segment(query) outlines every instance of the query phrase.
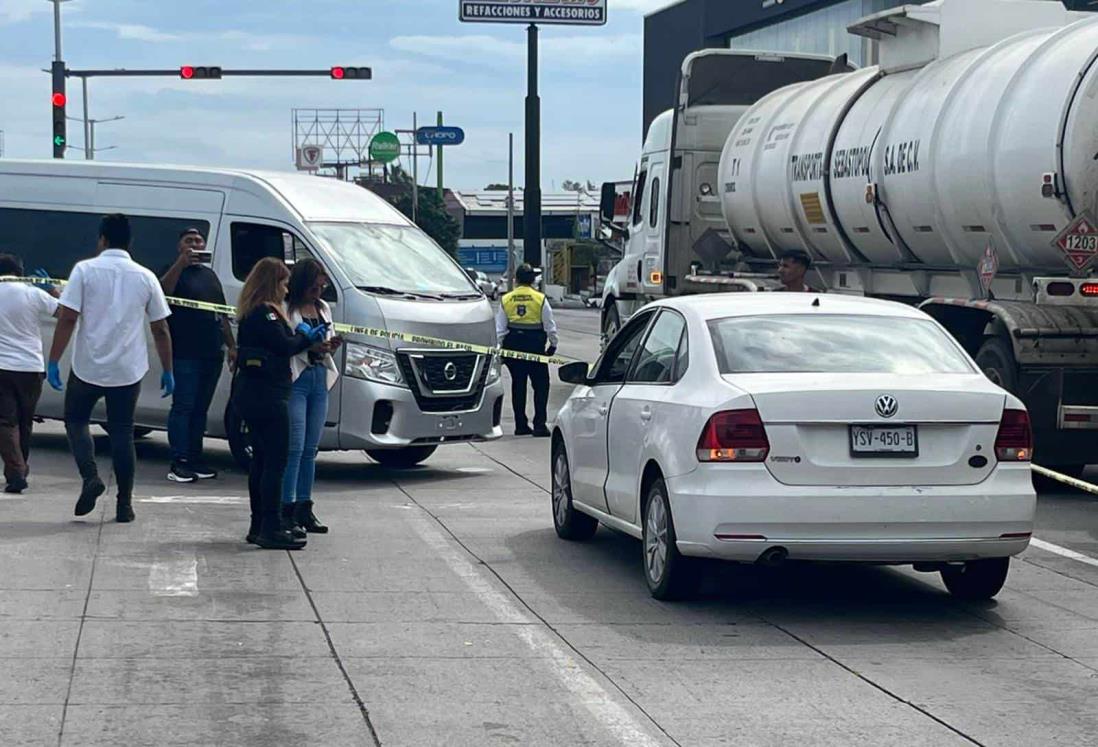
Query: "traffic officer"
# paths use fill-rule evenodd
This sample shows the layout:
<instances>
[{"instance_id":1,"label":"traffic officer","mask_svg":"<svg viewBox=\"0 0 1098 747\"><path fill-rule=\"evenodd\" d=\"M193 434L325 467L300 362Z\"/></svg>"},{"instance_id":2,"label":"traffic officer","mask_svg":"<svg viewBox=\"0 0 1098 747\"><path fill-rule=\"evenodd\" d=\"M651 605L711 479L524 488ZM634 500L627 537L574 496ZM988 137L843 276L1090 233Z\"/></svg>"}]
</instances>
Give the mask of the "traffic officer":
<instances>
[{"instance_id":1,"label":"traffic officer","mask_svg":"<svg viewBox=\"0 0 1098 747\"><path fill-rule=\"evenodd\" d=\"M515 276L517 287L503 297L496 315L496 332L504 349L527 353L555 355L558 344L558 333L552 310L544 294L534 288L536 273L529 264L524 264L517 269ZM550 433L547 427L547 409L550 383L547 363L505 358L512 381L512 401L515 423L515 435L533 435L537 437L548 437ZM529 426L526 411L526 393L528 379L534 391L534 407L533 430Z\"/></svg>"}]
</instances>

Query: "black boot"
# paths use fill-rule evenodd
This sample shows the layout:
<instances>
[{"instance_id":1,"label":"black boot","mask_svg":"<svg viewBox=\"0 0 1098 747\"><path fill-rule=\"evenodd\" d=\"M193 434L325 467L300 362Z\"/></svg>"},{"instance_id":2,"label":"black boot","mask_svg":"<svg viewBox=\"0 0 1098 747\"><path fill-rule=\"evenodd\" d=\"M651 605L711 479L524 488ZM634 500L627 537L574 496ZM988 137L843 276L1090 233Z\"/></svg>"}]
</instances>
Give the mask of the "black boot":
<instances>
[{"instance_id":1,"label":"black boot","mask_svg":"<svg viewBox=\"0 0 1098 747\"><path fill-rule=\"evenodd\" d=\"M119 496L117 499L116 510L116 521L119 523L129 523L135 521L135 515L132 506L132 498Z\"/></svg>"},{"instance_id":2,"label":"black boot","mask_svg":"<svg viewBox=\"0 0 1098 747\"><path fill-rule=\"evenodd\" d=\"M77 516L83 516L89 514L94 510L97 498L106 490L106 487L99 477L96 476L84 481L81 493L75 507L74 514Z\"/></svg>"},{"instance_id":3,"label":"black boot","mask_svg":"<svg viewBox=\"0 0 1098 747\"><path fill-rule=\"evenodd\" d=\"M286 503L282 503L280 508L281 512L281 530L290 534L296 539L302 539L306 537L306 531L299 523L295 515L295 504Z\"/></svg>"},{"instance_id":4,"label":"black boot","mask_svg":"<svg viewBox=\"0 0 1098 747\"><path fill-rule=\"evenodd\" d=\"M301 526L309 533L314 533L325 534L329 532L329 528L325 525L321 524L313 512L313 501L299 501L294 504L296 511L295 516L297 524Z\"/></svg>"},{"instance_id":5,"label":"black boot","mask_svg":"<svg viewBox=\"0 0 1098 747\"><path fill-rule=\"evenodd\" d=\"M290 550L298 550L304 548L307 544L306 540L296 538L281 528L281 516L272 516L262 522L261 530L256 539L256 544L263 549Z\"/></svg>"}]
</instances>

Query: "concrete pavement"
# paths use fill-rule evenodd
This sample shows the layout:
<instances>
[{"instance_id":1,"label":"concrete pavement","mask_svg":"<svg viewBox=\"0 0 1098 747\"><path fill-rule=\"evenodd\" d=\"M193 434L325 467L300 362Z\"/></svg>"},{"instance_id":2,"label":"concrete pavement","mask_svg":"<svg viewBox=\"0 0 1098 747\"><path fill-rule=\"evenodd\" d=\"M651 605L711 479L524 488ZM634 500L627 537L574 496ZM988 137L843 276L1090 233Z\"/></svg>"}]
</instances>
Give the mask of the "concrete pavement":
<instances>
[{"instance_id":1,"label":"concrete pavement","mask_svg":"<svg viewBox=\"0 0 1098 747\"><path fill-rule=\"evenodd\" d=\"M3 745L223 744L412 745L439 744L1088 744L1098 732L1098 567L1034 548L1017 561L997 603L964 605L947 596L937 577L904 570L816 566L775 570L728 566L712 567L698 600L667 605L650 599L641 574L639 542L603 529L589 544L564 543L555 537L549 507L548 443L527 438L443 448L421 469L391 472L352 452L320 457L316 511L333 529L300 553L267 552L243 544L247 520L246 485L221 442L210 448L222 479L191 486L168 483L166 439L158 433L140 443L135 525L115 525L111 489L91 516L74 520L75 474L59 425L47 423L35 438L33 489L22 497L0 496L0 730ZM1080 495L1042 495L1038 537L1097 558L1094 501ZM562 353L592 360L597 350L596 315L561 310ZM567 388L554 384L554 404L566 397Z\"/></svg>"}]
</instances>

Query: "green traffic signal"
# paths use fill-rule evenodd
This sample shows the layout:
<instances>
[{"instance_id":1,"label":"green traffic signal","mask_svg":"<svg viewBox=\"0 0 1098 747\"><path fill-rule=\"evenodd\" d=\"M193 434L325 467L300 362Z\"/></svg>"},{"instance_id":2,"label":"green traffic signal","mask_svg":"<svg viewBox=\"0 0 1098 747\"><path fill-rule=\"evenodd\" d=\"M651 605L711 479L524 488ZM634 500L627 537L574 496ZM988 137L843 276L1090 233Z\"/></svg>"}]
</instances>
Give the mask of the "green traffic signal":
<instances>
[{"instance_id":1,"label":"green traffic signal","mask_svg":"<svg viewBox=\"0 0 1098 747\"><path fill-rule=\"evenodd\" d=\"M64 137L58 135L54 137L53 144L59 147L64 145L65 141Z\"/></svg>"}]
</instances>

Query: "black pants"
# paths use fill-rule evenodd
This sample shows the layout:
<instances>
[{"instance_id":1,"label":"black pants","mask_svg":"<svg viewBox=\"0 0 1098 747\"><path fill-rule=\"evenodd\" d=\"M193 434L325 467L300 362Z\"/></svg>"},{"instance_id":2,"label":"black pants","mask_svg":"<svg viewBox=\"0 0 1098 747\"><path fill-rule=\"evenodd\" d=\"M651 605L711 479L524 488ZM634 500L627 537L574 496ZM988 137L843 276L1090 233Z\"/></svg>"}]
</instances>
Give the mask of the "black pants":
<instances>
[{"instance_id":1,"label":"black pants","mask_svg":"<svg viewBox=\"0 0 1098 747\"><path fill-rule=\"evenodd\" d=\"M0 454L4 467L4 476L8 483L26 477L34 413L41 393L43 373L0 370Z\"/></svg>"},{"instance_id":2,"label":"black pants","mask_svg":"<svg viewBox=\"0 0 1098 747\"><path fill-rule=\"evenodd\" d=\"M527 394L527 380L532 387L534 394L534 410L533 425L534 429L546 427L547 409L550 385L548 364L512 359L508 359L506 363L511 376L512 405L517 429L528 427L526 410Z\"/></svg>"},{"instance_id":3,"label":"black pants","mask_svg":"<svg viewBox=\"0 0 1098 747\"><path fill-rule=\"evenodd\" d=\"M265 400L248 397L238 401L236 405L249 430L249 437L253 452L249 475L249 494L253 527L273 530L279 528L279 516L282 497L282 484L288 460L290 426L287 399L280 397L272 397Z\"/></svg>"},{"instance_id":4,"label":"black pants","mask_svg":"<svg viewBox=\"0 0 1098 747\"><path fill-rule=\"evenodd\" d=\"M81 476L85 482L98 477L93 441L89 429L92 410L100 399L106 399L107 429L110 441L113 467L120 499L130 499L132 495L136 460L133 435L135 410L140 390L140 381L129 386L105 387L84 382L70 371L65 393L64 414L65 426L69 444Z\"/></svg>"}]
</instances>

